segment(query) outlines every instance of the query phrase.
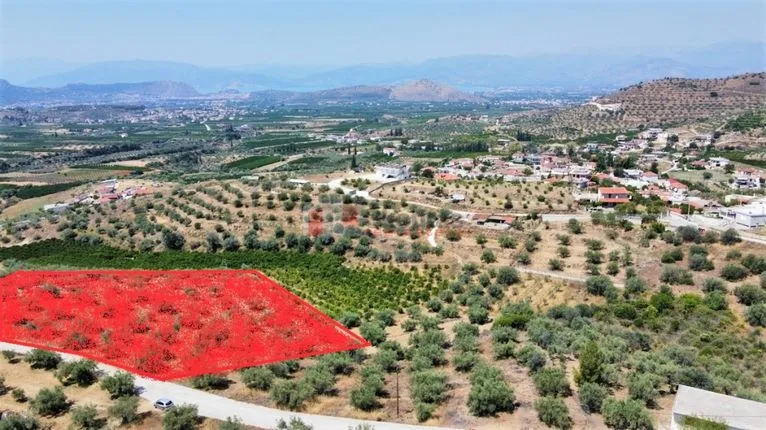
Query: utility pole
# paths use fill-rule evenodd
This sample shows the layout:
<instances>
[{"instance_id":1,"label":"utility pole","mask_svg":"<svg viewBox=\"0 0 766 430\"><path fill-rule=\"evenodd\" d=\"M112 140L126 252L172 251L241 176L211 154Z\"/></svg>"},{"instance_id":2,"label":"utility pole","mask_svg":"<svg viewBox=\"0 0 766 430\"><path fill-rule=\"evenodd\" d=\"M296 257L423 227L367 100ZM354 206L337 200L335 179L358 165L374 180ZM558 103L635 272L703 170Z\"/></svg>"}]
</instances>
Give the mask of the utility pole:
<instances>
[{"instance_id":1,"label":"utility pole","mask_svg":"<svg viewBox=\"0 0 766 430\"><path fill-rule=\"evenodd\" d=\"M396 377L396 410L397 418L399 418L400 414L400 403L399 398L400 400L399 389L399 374L400 372L398 367L397 366Z\"/></svg>"}]
</instances>

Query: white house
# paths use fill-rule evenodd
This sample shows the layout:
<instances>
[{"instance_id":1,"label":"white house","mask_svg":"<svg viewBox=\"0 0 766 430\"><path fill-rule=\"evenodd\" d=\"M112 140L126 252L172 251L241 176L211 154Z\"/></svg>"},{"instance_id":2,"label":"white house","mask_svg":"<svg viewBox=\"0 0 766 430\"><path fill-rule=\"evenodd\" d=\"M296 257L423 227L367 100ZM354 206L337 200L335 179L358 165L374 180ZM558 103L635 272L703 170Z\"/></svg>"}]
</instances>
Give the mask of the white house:
<instances>
[{"instance_id":1,"label":"white house","mask_svg":"<svg viewBox=\"0 0 766 430\"><path fill-rule=\"evenodd\" d=\"M395 147L386 147L382 150L384 154L385 155L393 157L397 156L399 154Z\"/></svg>"},{"instance_id":2,"label":"white house","mask_svg":"<svg viewBox=\"0 0 766 430\"><path fill-rule=\"evenodd\" d=\"M731 184L733 188L743 189L754 188L756 189L761 187L761 179L760 172L755 169L738 169L735 174L735 178L733 183Z\"/></svg>"},{"instance_id":3,"label":"white house","mask_svg":"<svg viewBox=\"0 0 766 430\"><path fill-rule=\"evenodd\" d=\"M766 403L759 402L726 395L687 386L679 385L672 411L670 430L683 430L689 428L691 423L686 422L687 418L697 418L724 424L731 430L762 430L766 421Z\"/></svg>"},{"instance_id":4,"label":"white house","mask_svg":"<svg viewBox=\"0 0 766 430\"><path fill-rule=\"evenodd\" d=\"M731 163L727 158L721 157L712 157L708 160L707 165L707 169L724 168Z\"/></svg>"},{"instance_id":5,"label":"white house","mask_svg":"<svg viewBox=\"0 0 766 430\"><path fill-rule=\"evenodd\" d=\"M375 166L377 176L382 179L393 179L397 180L406 179L410 177L410 173L408 165L403 164L397 164L392 163L388 164L384 164Z\"/></svg>"},{"instance_id":6,"label":"white house","mask_svg":"<svg viewBox=\"0 0 766 430\"><path fill-rule=\"evenodd\" d=\"M460 193L454 193L451 195L451 199L453 203L459 203L464 202L466 198L464 194Z\"/></svg>"},{"instance_id":7,"label":"white house","mask_svg":"<svg viewBox=\"0 0 766 430\"><path fill-rule=\"evenodd\" d=\"M743 205L725 208L722 209L721 215L730 219L740 225L750 228L754 228L766 225L766 200L762 200Z\"/></svg>"},{"instance_id":8,"label":"white house","mask_svg":"<svg viewBox=\"0 0 766 430\"><path fill-rule=\"evenodd\" d=\"M56 204L52 204L44 205L43 207L44 211L56 213L60 213L69 208L70 204L68 203L54 203Z\"/></svg>"},{"instance_id":9,"label":"white house","mask_svg":"<svg viewBox=\"0 0 766 430\"><path fill-rule=\"evenodd\" d=\"M570 176L574 179L589 179L591 176L593 171L591 167L585 166L571 166L569 170Z\"/></svg>"}]
</instances>

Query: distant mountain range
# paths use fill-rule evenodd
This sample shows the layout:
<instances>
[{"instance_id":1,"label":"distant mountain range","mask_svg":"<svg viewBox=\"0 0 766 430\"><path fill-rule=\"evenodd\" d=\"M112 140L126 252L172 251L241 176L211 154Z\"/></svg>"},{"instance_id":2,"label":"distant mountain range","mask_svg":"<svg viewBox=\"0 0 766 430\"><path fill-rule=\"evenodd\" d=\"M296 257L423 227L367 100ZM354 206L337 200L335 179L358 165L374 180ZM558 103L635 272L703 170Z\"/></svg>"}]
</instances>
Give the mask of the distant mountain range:
<instances>
[{"instance_id":1,"label":"distant mountain range","mask_svg":"<svg viewBox=\"0 0 766 430\"><path fill-rule=\"evenodd\" d=\"M477 103L485 100L481 97L427 80L420 80L395 86L377 86L365 85L337 88L328 90L299 92L295 91L271 90L256 91L243 94L235 90L227 90L222 92L204 95L199 93L192 87L184 82L162 81L134 83L98 84L71 84L56 88L38 88L15 86L4 80L0 80L0 104L33 103L118 103L176 99L226 98L246 98L252 101L268 104L286 103L291 104L308 104L324 102L381 102L394 101L417 102L466 102Z\"/></svg>"},{"instance_id":2,"label":"distant mountain range","mask_svg":"<svg viewBox=\"0 0 766 430\"><path fill-rule=\"evenodd\" d=\"M71 84L56 88L35 88L15 86L4 80L0 80L0 104L27 103L35 102L64 103L131 102L197 97L201 95L192 87L185 83L164 81L133 83L92 84Z\"/></svg>"},{"instance_id":3,"label":"distant mountain range","mask_svg":"<svg viewBox=\"0 0 766 430\"><path fill-rule=\"evenodd\" d=\"M664 49L638 55L623 53L574 53L513 56L473 55L433 59L416 63L357 65L320 71L276 66L229 68L201 67L185 63L137 60L96 63L20 82L25 86L55 88L74 83L107 84L118 82L134 82L169 81L183 82L203 93L212 93L232 89L247 92L263 90L314 91L332 88L366 85L385 86L400 84L424 78L465 90L485 90L513 87L611 90L638 82L667 77L719 77L766 70L766 44L754 42L727 42L700 48ZM19 76L12 62L5 61L0 72Z\"/></svg>"}]
</instances>

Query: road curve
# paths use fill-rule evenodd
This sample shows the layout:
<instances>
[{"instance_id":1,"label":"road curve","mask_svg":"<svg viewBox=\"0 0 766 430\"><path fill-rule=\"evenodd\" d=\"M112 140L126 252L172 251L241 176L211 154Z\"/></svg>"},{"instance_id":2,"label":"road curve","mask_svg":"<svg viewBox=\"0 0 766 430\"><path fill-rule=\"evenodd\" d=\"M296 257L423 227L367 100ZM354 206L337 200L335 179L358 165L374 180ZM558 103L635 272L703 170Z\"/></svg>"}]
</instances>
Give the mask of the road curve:
<instances>
[{"instance_id":1,"label":"road curve","mask_svg":"<svg viewBox=\"0 0 766 430\"><path fill-rule=\"evenodd\" d=\"M307 424L313 426L314 430L345 430L363 424L371 425L375 430L453 430L446 428L402 424L396 423L371 421L293 412L275 409L234 400L207 392L187 387L170 382L161 381L134 375L137 389L140 396L152 403L161 398L170 398L176 405L189 404L197 406L199 415L206 417L225 421L229 417L238 417L243 424L262 428L273 429L280 418L288 422L291 417L297 417ZM0 341L0 350L10 350L20 353L27 353L33 348ZM108 375L122 369L98 363L98 369ZM78 355L61 353L62 358L67 361L82 359Z\"/></svg>"}]
</instances>

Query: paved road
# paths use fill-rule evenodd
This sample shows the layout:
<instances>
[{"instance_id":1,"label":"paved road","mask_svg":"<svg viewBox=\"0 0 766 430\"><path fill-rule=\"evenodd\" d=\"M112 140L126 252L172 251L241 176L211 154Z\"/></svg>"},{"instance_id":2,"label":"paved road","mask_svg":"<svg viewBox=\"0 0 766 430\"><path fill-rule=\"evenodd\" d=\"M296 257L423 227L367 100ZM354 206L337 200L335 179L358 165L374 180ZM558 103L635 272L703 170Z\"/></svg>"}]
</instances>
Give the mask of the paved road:
<instances>
[{"instance_id":1,"label":"paved road","mask_svg":"<svg viewBox=\"0 0 766 430\"><path fill-rule=\"evenodd\" d=\"M692 215L689 219L682 215L672 214L660 218L661 222L671 227L690 226L706 229L710 229L722 232L731 228L738 230L741 240L762 245L766 245L766 237L757 236L746 231L742 231L742 227L729 220L716 218L710 218L699 215Z\"/></svg>"},{"instance_id":2,"label":"paved road","mask_svg":"<svg viewBox=\"0 0 766 430\"><path fill-rule=\"evenodd\" d=\"M197 406L200 416L222 420L235 416L240 418L243 424L265 428L274 428L279 419L287 421L294 416L300 418L307 424L313 426L314 430L344 430L362 424L369 424L376 430L451 430L444 428L350 419L337 417L292 412L274 409L234 400L203 391L190 388L170 382L165 382L134 375L137 388L140 396L152 403L160 398L168 398L178 405L183 404L191 404ZM24 354L33 348L4 342L0 342L0 350L12 350ZM110 365L99 364L98 368L106 374L115 373L118 369ZM68 361L80 359L77 355L69 354L61 354L62 358Z\"/></svg>"}]
</instances>

